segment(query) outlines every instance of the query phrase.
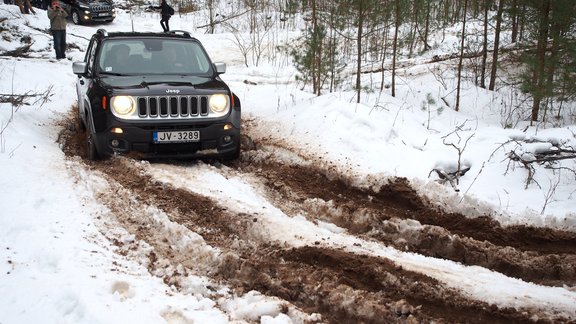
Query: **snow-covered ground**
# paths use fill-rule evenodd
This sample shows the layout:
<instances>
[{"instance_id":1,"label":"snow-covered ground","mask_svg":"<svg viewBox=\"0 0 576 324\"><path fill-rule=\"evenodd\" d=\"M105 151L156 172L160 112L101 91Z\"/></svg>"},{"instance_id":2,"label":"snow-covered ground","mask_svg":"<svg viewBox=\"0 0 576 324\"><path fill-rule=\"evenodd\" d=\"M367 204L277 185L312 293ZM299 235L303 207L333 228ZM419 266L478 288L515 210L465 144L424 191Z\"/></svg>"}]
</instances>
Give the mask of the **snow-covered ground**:
<instances>
[{"instance_id":1,"label":"snow-covered ground","mask_svg":"<svg viewBox=\"0 0 576 324\"><path fill-rule=\"evenodd\" d=\"M67 52L71 60L54 61L46 14L39 9L36 15L21 16L16 6L0 5L2 36L0 50L5 51L22 46L20 38L28 34L33 39L31 58L0 57L0 95L41 93L50 88L52 95L45 104L29 99L30 104L15 108L6 103L0 104L0 289L0 323L159 323L259 321L263 323L288 323L315 319L315 315L294 310L289 316L280 311L282 301L253 292L237 296L223 285L214 292L205 287L215 285L206 277L190 275L188 291L173 291L141 264L115 253L115 248L102 232L102 221L112 212L93 198L97 193L104 194L110 188L97 174L92 174L77 161L66 159L57 141L63 120L77 100L70 61L82 60L88 39L98 26L68 26L68 43L78 45ZM508 129L502 127L502 96L464 83L460 113L442 105L441 97L453 89L453 80L447 78L448 90L441 88L428 66L414 65L401 71L396 97L376 92L363 95L362 104L356 104L354 92L338 92L317 97L303 91L294 81L295 69L272 60L246 68L230 33L207 35L200 29L195 36L201 40L214 60L226 62L229 70L222 76L242 100L243 118L256 124L254 137L283 139L293 149L334 167L361 187L377 186L392 176L406 177L419 192L447 210L457 211L469 216L490 215L503 224L524 224L576 231L576 181L574 172L537 167L533 182L526 188L527 170L509 164L506 156L518 143L510 140L533 139L562 143L568 147L576 147L576 125L557 128L539 126ZM452 287L463 290L467 296L503 307L530 307L546 309L576 320L576 294L573 288L552 288L531 284L484 269L397 251L374 243L362 242L329 226L314 225L303 219L285 217L257 195L242 179L226 183L228 189L217 193L239 203L236 208L271 209L270 226L261 225L271 240L282 240L294 247L324 238L334 245L360 253L385 257L411 270L424 273ZM111 31L161 31L157 15L152 13L135 15L119 12L118 18L105 28ZM458 160L458 148L462 150L462 163L472 168L460 181L457 193L447 184L438 184L430 173L433 168L454 168ZM207 196L215 195L212 185L224 180L206 164L190 171L188 177L200 185L188 189ZM204 23L200 16L173 16L170 22L172 29L190 30ZM196 233L176 228L183 242L192 242L212 257L219 257ZM177 184L179 178L171 178L167 168L155 171L154 177ZM280 223L283 228L299 228L299 240L289 231L273 232ZM533 152L548 144L536 143L522 147L523 152ZM434 98L430 114L421 108L428 95ZM158 222L174 227L159 211L153 212ZM566 160L559 165L575 171L576 163ZM116 231L128 242L135 237Z\"/></svg>"}]
</instances>

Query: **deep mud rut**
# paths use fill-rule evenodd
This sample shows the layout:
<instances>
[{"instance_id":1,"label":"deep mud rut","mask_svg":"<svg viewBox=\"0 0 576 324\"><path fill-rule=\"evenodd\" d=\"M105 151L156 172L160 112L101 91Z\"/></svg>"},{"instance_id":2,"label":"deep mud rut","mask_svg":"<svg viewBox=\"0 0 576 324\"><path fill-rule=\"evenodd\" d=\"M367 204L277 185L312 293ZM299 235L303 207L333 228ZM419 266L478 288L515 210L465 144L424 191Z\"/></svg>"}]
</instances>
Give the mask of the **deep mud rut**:
<instances>
[{"instance_id":1,"label":"deep mud rut","mask_svg":"<svg viewBox=\"0 0 576 324\"><path fill-rule=\"evenodd\" d=\"M103 174L116 195L100 195L100 201L115 213L117 222L127 231L153 247L145 261L150 272L163 278L166 283L178 287L183 285L181 279L189 272L206 275L233 288L238 292L253 290L285 300L305 312L321 314L321 322L333 323L448 322L493 323L528 322L571 322L565 318L548 314L539 314L537 310L504 308L468 298L463 294L423 274L407 270L387 259L360 255L322 245L288 247L263 239L251 230L260 220L258 215L236 212L220 202L155 179L146 172L146 166L123 156L94 163L82 160L87 169ZM303 215L312 222L322 221L334 224L365 240L383 243L396 249L483 267L513 277L543 285L576 287L576 233L522 226L504 227L487 217L469 218L456 214L447 214L432 207L413 190L405 179L398 178L375 190L361 189L353 186L347 177L331 170L315 167L314 160L307 163L286 163L269 155L263 160L261 150L266 146L280 146L285 150L290 150L285 144L268 142L244 146L241 159L221 166L222 172L247 177L261 187L266 199L288 216ZM221 256L204 265L197 263L203 251L175 249L169 233L150 225L139 206L151 206L164 212L171 221L201 235L206 244L222 251ZM63 122L63 130L59 140L67 156L73 160L83 156L83 135L77 128L73 117ZM191 168L195 165L174 162L177 168ZM250 123L244 133L250 134ZM168 267L179 271L166 271Z\"/></svg>"}]
</instances>

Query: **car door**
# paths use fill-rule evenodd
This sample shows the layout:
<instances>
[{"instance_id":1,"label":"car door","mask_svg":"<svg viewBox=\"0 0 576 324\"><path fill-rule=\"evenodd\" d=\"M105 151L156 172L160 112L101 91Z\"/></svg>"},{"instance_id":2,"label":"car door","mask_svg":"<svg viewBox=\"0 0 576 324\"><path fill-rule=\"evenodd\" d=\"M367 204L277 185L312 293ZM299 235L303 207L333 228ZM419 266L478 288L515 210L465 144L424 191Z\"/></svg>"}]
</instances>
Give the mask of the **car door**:
<instances>
[{"instance_id":1,"label":"car door","mask_svg":"<svg viewBox=\"0 0 576 324\"><path fill-rule=\"evenodd\" d=\"M85 126L86 116L86 112L91 110L90 104L90 100L88 96L88 91L92 86L95 69L95 59L98 42L96 38L92 38L85 56L84 61L86 64L86 73L82 75L78 75L78 80L76 84L78 101L79 115L81 120Z\"/></svg>"}]
</instances>

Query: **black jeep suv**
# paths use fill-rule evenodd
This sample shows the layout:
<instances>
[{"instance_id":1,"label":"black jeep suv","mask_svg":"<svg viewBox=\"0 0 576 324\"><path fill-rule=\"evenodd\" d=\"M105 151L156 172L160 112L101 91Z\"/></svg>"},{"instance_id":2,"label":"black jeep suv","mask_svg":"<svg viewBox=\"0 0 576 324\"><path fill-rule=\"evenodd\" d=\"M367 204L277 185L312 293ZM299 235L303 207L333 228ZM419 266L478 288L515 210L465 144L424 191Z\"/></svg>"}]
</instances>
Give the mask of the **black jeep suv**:
<instances>
[{"instance_id":1,"label":"black jeep suv","mask_svg":"<svg viewBox=\"0 0 576 324\"><path fill-rule=\"evenodd\" d=\"M76 25L94 22L112 22L116 17L116 10L113 4L112 0L60 0L60 2L64 3L63 8L67 11L68 15Z\"/></svg>"},{"instance_id":2,"label":"black jeep suv","mask_svg":"<svg viewBox=\"0 0 576 324\"><path fill-rule=\"evenodd\" d=\"M205 156L228 159L238 158L240 151L240 132L241 108L239 99L220 78L220 74L225 73L226 63L212 63L201 43L186 31L173 31L166 33L111 33L100 28L91 39L83 62L73 62L73 72L78 75L77 88L80 125L86 132L87 157L92 160L118 153L135 153L138 157L197 158Z\"/></svg>"}]
</instances>

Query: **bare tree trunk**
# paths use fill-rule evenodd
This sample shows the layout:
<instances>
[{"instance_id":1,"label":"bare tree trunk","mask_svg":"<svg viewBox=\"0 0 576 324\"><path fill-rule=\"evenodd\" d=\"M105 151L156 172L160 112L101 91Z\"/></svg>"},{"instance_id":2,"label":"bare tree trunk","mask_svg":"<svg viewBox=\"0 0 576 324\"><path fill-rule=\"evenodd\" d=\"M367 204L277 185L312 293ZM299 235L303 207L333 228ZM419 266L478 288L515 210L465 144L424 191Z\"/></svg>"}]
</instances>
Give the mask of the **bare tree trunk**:
<instances>
[{"instance_id":1,"label":"bare tree trunk","mask_svg":"<svg viewBox=\"0 0 576 324\"><path fill-rule=\"evenodd\" d=\"M400 0L396 0L395 3L395 28L393 46L392 69L392 82L391 86L392 90L391 94L394 98L395 96L395 88L396 66L397 57L398 37L398 32L400 25Z\"/></svg>"},{"instance_id":2,"label":"bare tree trunk","mask_svg":"<svg viewBox=\"0 0 576 324\"><path fill-rule=\"evenodd\" d=\"M524 3L521 8L521 11L519 15L520 19L519 20L519 30L518 41L521 42L523 41L524 37L524 33L526 21L525 16L526 6Z\"/></svg>"},{"instance_id":3,"label":"bare tree trunk","mask_svg":"<svg viewBox=\"0 0 576 324\"><path fill-rule=\"evenodd\" d=\"M547 40L548 36L548 29L550 5L550 0L544 0L541 4L539 31L535 66L533 70L532 80L532 84L534 88L533 95L533 101L531 117L531 122L538 121L539 110L541 101L543 97L542 88L544 85L544 78Z\"/></svg>"},{"instance_id":4,"label":"bare tree trunk","mask_svg":"<svg viewBox=\"0 0 576 324\"><path fill-rule=\"evenodd\" d=\"M429 34L430 13L431 9L431 3L429 0L427 3L426 17L425 22L425 29L423 39L424 47L424 51L426 51L430 49L431 47L427 42L427 41Z\"/></svg>"},{"instance_id":5,"label":"bare tree trunk","mask_svg":"<svg viewBox=\"0 0 576 324\"><path fill-rule=\"evenodd\" d=\"M317 19L316 0L311 0L312 18L312 25L313 39L314 44L312 54L313 58L312 69L312 75L313 91L316 95L320 95L320 78L321 73L320 68L320 64L321 46L322 40L317 39L318 23Z\"/></svg>"},{"instance_id":6,"label":"bare tree trunk","mask_svg":"<svg viewBox=\"0 0 576 324\"><path fill-rule=\"evenodd\" d=\"M453 1L452 19L452 23L454 24L458 22L461 16L461 2L459 1Z\"/></svg>"},{"instance_id":7,"label":"bare tree trunk","mask_svg":"<svg viewBox=\"0 0 576 324\"><path fill-rule=\"evenodd\" d=\"M553 20L551 26L550 25L551 30L550 31L552 39L552 46L550 49L550 54L548 57L549 63L548 61L546 72L546 76L547 78L545 88L547 97L551 99L554 95L553 91L554 87L554 75L556 74L556 70L559 51L561 34L561 28L560 24L557 20ZM542 120L546 122L546 118L548 111L548 104L544 111Z\"/></svg>"},{"instance_id":8,"label":"bare tree trunk","mask_svg":"<svg viewBox=\"0 0 576 324\"><path fill-rule=\"evenodd\" d=\"M483 44L482 55L481 72L481 76L480 87L485 88L486 88L485 80L486 78L486 70L488 51L488 20L489 4L485 2L484 7L484 25Z\"/></svg>"},{"instance_id":9,"label":"bare tree trunk","mask_svg":"<svg viewBox=\"0 0 576 324\"><path fill-rule=\"evenodd\" d=\"M330 94L334 91L336 84L336 59L335 55L336 47L336 34L332 28L330 28L330 45L329 50L330 54L329 56L332 61L330 65ZM329 26L334 26L334 19L335 14L333 8L330 11L330 21Z\"/></svg>"},{"instance_id":10,"label":"bare tree trunk","mask_svg":"<svg viewBox=\"0 0 576 324\"><path fill-rule=\"evenodd\" d=\"M207 3L209 14L209 26L207 32L209 34L213 34L214 32L214 28L215 24L214 19L214 1L212 0L208 0Z\"/></svg>"},{"instance_id":11,"label":"bare tree trunk","mask_svg":"<svg viewBox=\"0 0 576 324\"><path fill-rule=\"evenodd\" d=\"M419 16L418 18L419 12L419 7L417 1L414 1L414 4L412 8L413 10L413 23L411 27L410 36L409 57L412 57L413 53L413 49L417 36L418 24Z\"/></svg>"},{"instance_id":12,"label":"bare tree trunk","mask_svg":"<svg viewBox=\"0 0 576 324\"><path fill-rule=\"evenodd\" d=\"M382 54L381 67L381 78L380 91L383 91L385 83L384 73L385 71L385 62L387 51L388 45L388 41L387 43L388 38L389 28L384 29L384 35L383 40L384 38L384 43L382 47L382 51L381 56ZM388 25L388 22L386 22L386 25Z\"/></svg>"},{"instance_id":13,"label":"bare tree trunk","mask_svg":"<svg viewBox=\"0 0 576 324\"><path fill-rule=\"evenodd\" d=\"M511 16L512 22L512 27L511 40L512 44L517 42L518 34L518 24L519 26L518 19L518 14L519 16L518 7L518 0L512 0L512 18Z\"/></svg>"},{"instance_id":14,"label":"bare tree trunk","mask_svg":"<svg viewBox=\"0 0 576 324\"><path fill-rule=\"evenodd\" d=\"M500 36L502 17L503 5L505 0L499 0L499 4L496 19L497 19L496 26L495 34L494 47L492 61L491 73L489 86L489 90L495 90L495 84L497 68L498 63L499 47Z\"/></svg>"},{"instance_id":15,"label":"bare tree trunk","mask_svg":"<svg viewBox=\"0 0 576 324\"><path fill-rule=\"evenodd\" d=\"M459 111L460 100L461 82L461 76L463 61L465 41L465 34L466 18L467 12L468 0L464 0L463 17L462 31L461 40L461 45L460 56L458 65L457 88L455 111Z\"/></svg>"},{"instance_id":16,"label":"bare tree trunk","mask_svg":"<svg viewBox=\"0 0 576 324\"><path fill-rule=\"evenodd\" d=\"M360 4L358 21L357 34L357 74L356 81L357 99L357 103L360 103L361 89L361 74L362 52L362 44L363 22L364 16L362 4L361 2Z\"/></svg>"}]
</instances>

